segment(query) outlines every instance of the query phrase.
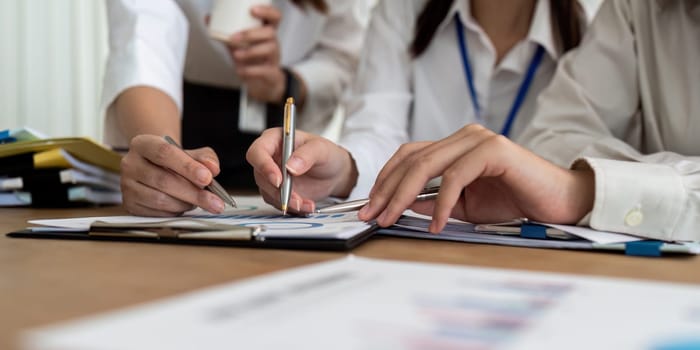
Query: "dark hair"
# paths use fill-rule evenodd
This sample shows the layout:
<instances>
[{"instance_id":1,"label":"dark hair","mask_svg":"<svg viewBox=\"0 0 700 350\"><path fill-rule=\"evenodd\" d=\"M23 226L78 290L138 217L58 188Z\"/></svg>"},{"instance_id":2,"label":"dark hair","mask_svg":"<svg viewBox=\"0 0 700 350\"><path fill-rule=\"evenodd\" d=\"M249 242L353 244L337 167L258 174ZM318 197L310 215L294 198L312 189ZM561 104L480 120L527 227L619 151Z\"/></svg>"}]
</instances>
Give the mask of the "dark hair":
<instances>
[{"instance_id":1,"label":"dark hair","mask_svg":"<svg viewBox=\"0 0 700 350\"><path fill-rule=\"evenodd\" d=\"M309 5L317 11L324 14L327 14L328 10L328 6L325 0L291 0L292 2L293 3L301 8L306 8L307 5Z\"/></svg>"},{"instance_id":2,"label":"dark hair","mask_svg":"<svg viewBox=\"0 0 700 350\"><path fill-rule=\"evenodd\" d=\"M564 52L576 47L579 43L583 34L582 27L585 20L583 10L577 0L550 0L551 13L553 30L557 35L560 45ZM414 58L420 56L429 46L441 22L444 20L453 4L455 0L430 0L425 6L416 20L416 25L415 36L410 48L411 53Z\"/></svg>"}]
</instances>

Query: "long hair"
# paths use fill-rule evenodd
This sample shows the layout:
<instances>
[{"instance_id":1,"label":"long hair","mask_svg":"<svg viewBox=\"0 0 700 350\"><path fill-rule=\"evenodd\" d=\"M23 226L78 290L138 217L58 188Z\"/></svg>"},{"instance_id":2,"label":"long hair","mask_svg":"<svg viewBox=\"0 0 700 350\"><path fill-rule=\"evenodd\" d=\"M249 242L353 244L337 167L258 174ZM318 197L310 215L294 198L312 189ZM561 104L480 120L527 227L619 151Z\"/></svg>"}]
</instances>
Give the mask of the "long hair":
<instances>
[{"instance_id":1,"label":"long hair","mask_svg":"<svg viewBox=\"0 0 700 350\"><path fill-rule=\"evenodd\" d=\"M552 26L561 47L564 52L576 47L580 43L583 33L582 27L585 20L585 16L583 10L577 0L550 0ZM414 39L409 50L414 58L421 55L429 46L441 22L444 20L453 4L455 0L430 0L425 6L416 20L416 27Z\"/></svg>"},{"instance_id":2,"label":"long hair","mask_svg":"<svg viewBox=\"0 0 700 350\"><path fill-rule=\"evenodd\" d=\"M292 4L293 3L304 10L308 4L310 6L314 9L319 12L323 14L327 14L328 10L328 6L325 0L291 0Z\"/></svg>"}]
</instances>

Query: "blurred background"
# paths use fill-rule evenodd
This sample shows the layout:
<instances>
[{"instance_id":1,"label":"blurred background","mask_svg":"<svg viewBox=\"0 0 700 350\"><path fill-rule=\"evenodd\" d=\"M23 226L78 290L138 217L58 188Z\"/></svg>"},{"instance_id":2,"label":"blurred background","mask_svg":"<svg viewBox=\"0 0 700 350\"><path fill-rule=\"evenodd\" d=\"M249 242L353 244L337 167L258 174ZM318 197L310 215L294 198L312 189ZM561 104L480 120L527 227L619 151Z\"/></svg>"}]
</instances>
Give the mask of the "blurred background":
<instances>
[{"instance_id":1,"label":"blurred background","mask_svg":"<svg viewBox=\"0 0 700 350\"><path fill-rule=\"evenodd\" d=\"M107 28L104 0L0 0L0 130L28 127L41 131L50 137L75 136L88 136L101 141L103 119L100 100L104 64L108 53ZM602 0L581 0L584 6L598 7ZM339 128L340 123L336 122L333 128Z\"/></svg>"},{"instance_id":2,"label":"blurred background","mask_svg":"<svg viewBox=\"0 0 700 350\"><path fill-rule=\"evenodd\" d=\"M103 1L89 0L0 0L0 129L10 129L27 126L53 137L66 136L87 136L100 139L102 131L102 117L99 103L104 65L108 51L106 15Z\"/></svg>"}]
</instances>

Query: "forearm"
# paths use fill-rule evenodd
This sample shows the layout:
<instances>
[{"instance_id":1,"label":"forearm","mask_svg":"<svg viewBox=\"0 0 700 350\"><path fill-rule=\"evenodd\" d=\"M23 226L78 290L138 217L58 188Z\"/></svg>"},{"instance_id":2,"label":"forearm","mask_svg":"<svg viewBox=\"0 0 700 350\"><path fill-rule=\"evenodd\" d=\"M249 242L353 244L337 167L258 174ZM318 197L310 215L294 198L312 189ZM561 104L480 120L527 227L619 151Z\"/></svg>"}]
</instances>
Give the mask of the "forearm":
<instances>
[{"instance_id":1,"label":"forearm","mask_svg":"<svg viewBox=\"0 0 700 350\"><path fill-rule=\"evenodd\" d=\"M129 140L135 136L143 134L165 135L169 135L179 142L181 142L181 129L179 111L175 102L165 93L155 88L142 86L130 88L121 93L114 103L117 125L123 135Z\"/></svg>"}]
</instances>

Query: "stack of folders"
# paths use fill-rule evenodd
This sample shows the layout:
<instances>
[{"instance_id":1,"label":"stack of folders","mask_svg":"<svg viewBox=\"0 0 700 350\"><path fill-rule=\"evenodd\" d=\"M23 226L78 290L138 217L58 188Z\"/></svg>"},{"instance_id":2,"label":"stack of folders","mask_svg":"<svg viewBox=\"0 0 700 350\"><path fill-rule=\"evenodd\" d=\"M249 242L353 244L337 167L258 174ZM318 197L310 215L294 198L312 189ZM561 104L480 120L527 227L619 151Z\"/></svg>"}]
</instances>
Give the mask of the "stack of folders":
<instances>
[{"instance_id":1,"label":"stack of folders","mask_svg":"<svg viewBox=\"0 0 700 350\"><path fill-rule=\"evenodd\" d=\"M14 131L0 131L0 206L6 207L19 206L44 207L69 207L91 205L112 205L121 203L120 181L119 174L120 155L87 138L49 138L39 137L34 133L22 129Z\"/></svg>"}]
</instances>

